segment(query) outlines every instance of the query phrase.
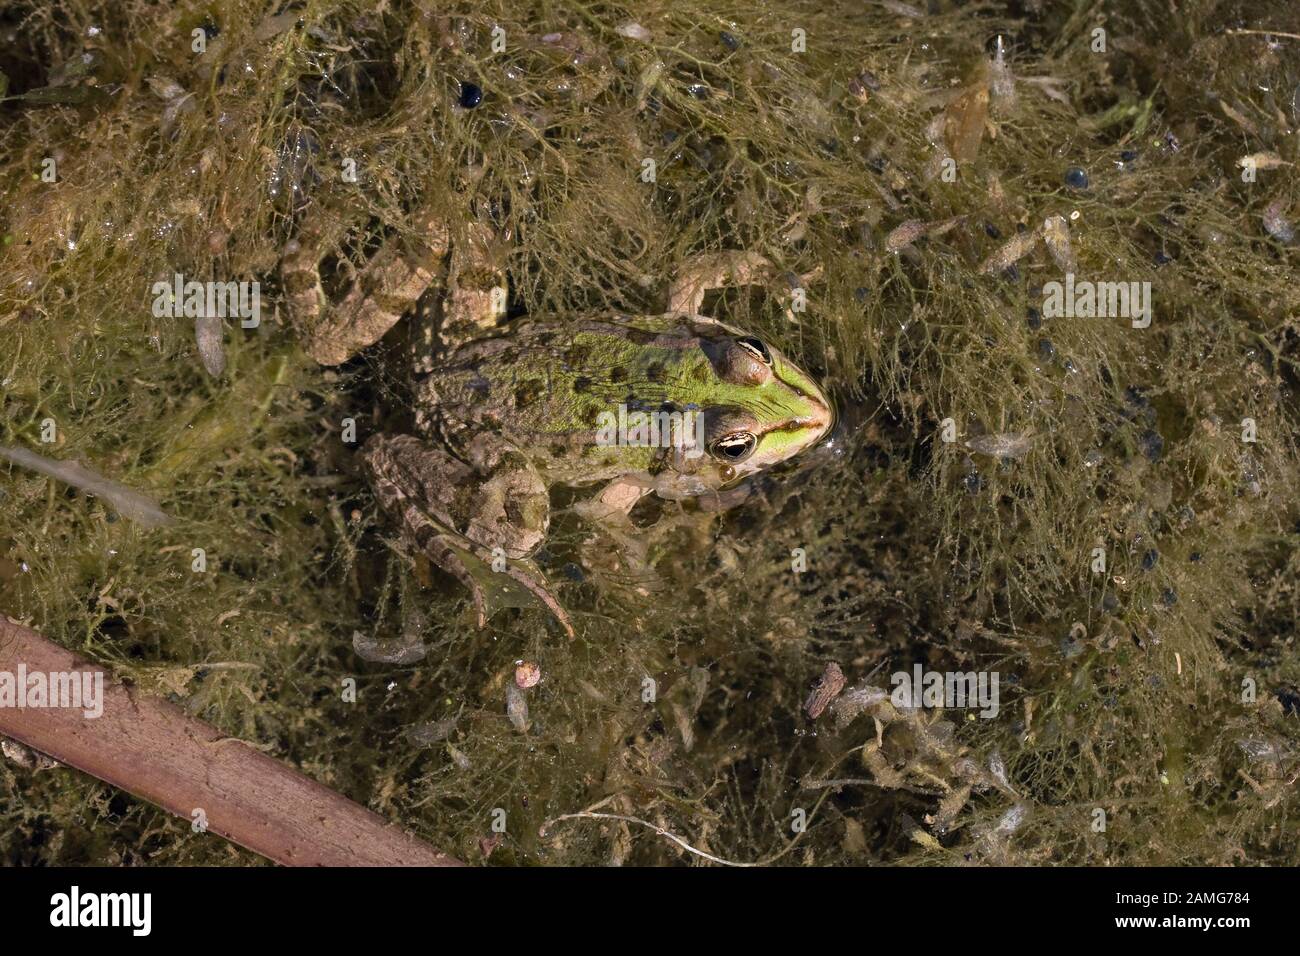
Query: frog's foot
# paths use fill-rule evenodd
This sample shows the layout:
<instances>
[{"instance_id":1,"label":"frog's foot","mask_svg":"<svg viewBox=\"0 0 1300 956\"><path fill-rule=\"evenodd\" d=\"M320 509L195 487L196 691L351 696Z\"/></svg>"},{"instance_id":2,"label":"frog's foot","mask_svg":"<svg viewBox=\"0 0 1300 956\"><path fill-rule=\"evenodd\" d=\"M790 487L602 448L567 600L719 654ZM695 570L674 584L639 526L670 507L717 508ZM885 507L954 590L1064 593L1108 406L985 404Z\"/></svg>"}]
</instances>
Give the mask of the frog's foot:
<instances>
[{"instance_id":1,"label":"frog's foot","mask_svg":"<svg viewBox=\"0 0 1300 956\"><path fill-rule=\"evenodd\" d=\"M629 475L611 480L596 496L574 505L574 510L582 517L602 526L630 527L629 515L635 505L654 490L653 482Z\"/></svg>"},{"instance_id":2,"label":"frog's foot","mask_svg":"<svg viewBox=\"0 0 1300 956\"><path fill-rule=\"evenodd\" d=\"M487 433L474 439L470 464L462 461L441 448L407 435L380 435L372 437L361 451L381 507L399 520L404 532L429 559L464 583L472 595L480 625L499 607L526 605L529 595L550 610L571 638L575 634L568 616L551 593L545 579L526 557L542 543L549 520L549 496L537 472L513 446Z\"/></svg>"},{"instance_id":3,"label":"frog's foot","mask_svg":"<svg viewBox=\"0 0 1300 956\"><path fill-rule=\"evenodd\" d=\"M447 231L441 219L426 211L416 214L412 229L419 242L407 242L396 236L387 239L354 277L349 290L340 302L329 303L320 277L320 262L336 244L327 240L320 226L311 222L305 225L298 238L287 244L281 263L281 276L287 295L286 304L291 320L301 336L307 353L323 365L338 365L380 339L413 306L437 278L448 248Z\"/></svg>"},{"instance_id":4,"label":"frog's foot","mask_svg":"<svg viewBox=\"0 0 1300 956\"><path fill-rule=\"evenodd\" d=\"M692 257L683 264L669 290L667 312L691 315L699 315L707 291L734 285L764 284L771 276L772 266L767 258L757 253L734 250L700 254Z\"/></svg>"},{"instance_id":5,"label":"frog's foot","mask_svg":"<svg viewBox=\"0 0 1300 956\"><path fill-rule=\"evenodd\" d=\"M597 528L600 533L591 540L598 541L601 534L614 542L614 548L593 549L584 561L587 565L623 579L639 594L645 597L660 586L659 575L654 571L651 549L673 522L663 518L649 529L637 528L631 520L630 514L635 505L654 490L653 479L630 475L614 479L592 498L575 504L571 510Z\"/></svg>"},{"instance_id":6,"label":"frog's foot","mask_svg":"<svg viewBox=\"0 0 1300 956\"><path fill-rule=\"evenodd\" d=\"M418 528L410 534L422 552L436 565L454 576L470 593L475 609L478 628L484 628L491 613L503 606L514 606L518 603L500 589L480 583L491 580L488 575L502 574L523 588L552 613L570 640L576 636L568 615L552 594L538 572L530 566L526 569L508 564L499 573L490 569L487 561L496 559L453 544L450 537L439 532L428 518L418 512L404 516L404 526Z\"/></svg>"},{"instance_id":7,"label":"frog's foot","mask_svg":"<svg viewBox=\"0 0 1300 956\"><path fill-rule=\"evenodd\" d=\"M691 315L701 314L704 298L709 291L730 286L769 285L777 278L783 279L781 299L792 299L796 288L805 288L821 274L821 266L802 276L791 273L781 276L767 258L758 253L736 250L726 250L719 252L700 254L689 258L681 267L669 290L668 312ZM784 307L787 320L795 321L793 307L788 302Z\"/></svg>"},{"instance_id":8,"label":"frog's foot","mask_svg":"<svg viewBox=\"0 0 1300 956\"><path fill-rule=\"evenodd\" d=\"M504 257L499 236L484 223L470 223L467 237L454 243L450 257L445 292L437 308L431 308L419 317L412 339L413 344L412 367L418 375L431 371L437 356L465 343L491 334L506 315L508 295L507 277L500 264Z\"/></svg>"}]
</instances>

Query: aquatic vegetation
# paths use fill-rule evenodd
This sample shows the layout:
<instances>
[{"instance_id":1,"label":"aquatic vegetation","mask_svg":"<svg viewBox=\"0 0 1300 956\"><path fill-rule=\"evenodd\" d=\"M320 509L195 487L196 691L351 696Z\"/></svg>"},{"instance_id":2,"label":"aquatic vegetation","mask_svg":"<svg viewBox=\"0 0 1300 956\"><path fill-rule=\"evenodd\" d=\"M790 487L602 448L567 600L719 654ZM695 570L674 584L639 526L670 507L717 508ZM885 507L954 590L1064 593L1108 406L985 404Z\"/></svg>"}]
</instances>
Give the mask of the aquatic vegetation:
<instances>
[{"instance_id":1,"label":"aquatic vegetation","mask_svg":"<svg viewBox=\"0 0 1300 956\"><path fill-rule=\"evenodd\" d=\"M472 862L1251 863L1293 861L1300 850L1300 589L1300 454L1297 447L1300 46L1286 12L1240 2L1055 4L618 3L393 5L315 1L287 11L257 0L186 4L19 0L0 11L0 190L0 445L85 468L157 504L173 521L154 529L35 470L0 462L0 608ZM663 312L680 265L696 254L742 251L767 264L747 287L705 290L702 311L764 337L826 387L842 413L833 445L758 483L738 508L649 500L633 512L645 575L607 557L557 490L543 564L576 628L570 643L534 607L504 612L479 633L467 599L428 563L406 555L364 481L349 426L366 435L405 423L412 407L404 329L336 369L311 361L289 326L282 262L304 223L323 210L321 288L340 294L382 248L419 249L429 214L448 225L450 284L508 274L510 317ZM250 862L245 854L78 774L0 763L0 851L9 862ZM174 278L260 284L260 320L156 314L152 288ZM945 674L999 674L996 717L953 702ZM940 706L900 707L890 677L920 665L942 691ZM1086 288L1092 311L1046 308L1048 286L1075 304ZM1147 325L1118 286L1150 293Z\"/></svg>"}]
</instances>

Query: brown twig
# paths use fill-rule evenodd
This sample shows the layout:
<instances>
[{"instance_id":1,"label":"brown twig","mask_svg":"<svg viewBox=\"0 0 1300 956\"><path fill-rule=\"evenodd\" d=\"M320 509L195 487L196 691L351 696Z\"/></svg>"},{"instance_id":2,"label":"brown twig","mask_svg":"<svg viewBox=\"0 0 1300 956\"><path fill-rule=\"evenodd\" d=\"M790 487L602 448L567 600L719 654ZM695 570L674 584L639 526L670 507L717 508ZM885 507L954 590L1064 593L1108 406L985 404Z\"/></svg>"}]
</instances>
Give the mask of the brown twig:
<instances>
[{"instance_id":1,"label":"brown twig","mask_svg":"<svg viewBox=\"0 0 1300 956\"><path fill-rule=\"evenodd\" d=\"M0 733L191 821L201 815L208 830L284 865L336 865L436 866L460 864L368 810L247 745L227 737L168 702L146 695L137 695L96 666L0 614L0 671L15 675L25 666L26 674L103 674L102 715L90 717L83 707L0 707Z\"/></svg>"}]
</instances>

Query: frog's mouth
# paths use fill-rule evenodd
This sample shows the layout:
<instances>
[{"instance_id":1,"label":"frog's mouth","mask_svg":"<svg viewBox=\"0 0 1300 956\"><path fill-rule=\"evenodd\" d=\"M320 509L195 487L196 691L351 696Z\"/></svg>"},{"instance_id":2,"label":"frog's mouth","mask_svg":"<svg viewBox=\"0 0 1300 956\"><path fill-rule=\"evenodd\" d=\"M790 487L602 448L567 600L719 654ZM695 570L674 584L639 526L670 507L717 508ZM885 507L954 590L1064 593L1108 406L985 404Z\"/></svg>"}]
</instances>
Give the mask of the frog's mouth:
<instances>
[{"instance_id":1,"label":"frog's mouth","mask_svg":"<svg viewBox=\"0 0 1300 956\"><path fill-rule=\"evenodd\" d=\"M798 453L771 469L743 477L752 479L771 474L785 479L845 458L849 452L851 440L867 417L861 405L854 405L845 413L841 414L838 405L819 391L815 397L825 411L825 415L817 421L802 424L808 430L818 430L816 435ZM739 484L743 478L731 484Z\"/></svg>"}]
</instances>

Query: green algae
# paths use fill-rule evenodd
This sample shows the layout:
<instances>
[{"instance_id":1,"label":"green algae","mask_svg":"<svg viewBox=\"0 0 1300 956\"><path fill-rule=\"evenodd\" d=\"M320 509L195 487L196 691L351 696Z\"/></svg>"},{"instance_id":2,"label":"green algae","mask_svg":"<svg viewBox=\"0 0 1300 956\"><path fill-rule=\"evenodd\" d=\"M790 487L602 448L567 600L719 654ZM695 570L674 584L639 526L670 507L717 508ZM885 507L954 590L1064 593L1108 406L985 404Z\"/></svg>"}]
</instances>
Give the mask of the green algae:
<instances>
[{"instance_id":1,"label":"green algae","mask_svg":"<svg viewBox=\"0 0 1300 956\"><path fill-rule=\"evenodd\" d=\"M649 9L602 3L420 6L309 2L283 16L263 2L10 4L0 15L10 99L0 103L0 443L74 459L158 499L175 524L148 532L42 476L7 467L0 493L0 608L474 863L702 862L652 829L611 818L554 819L586 810L652 822L713 856L741 863L1293 863L1300 848L1297 459L1297 250L1284 229L1300 211L1293 165L1242 176L1240 157L1266 152L1300 163L1300 44L1285 13L1238 3L1157 3L856 5L663 2ZM310 204L347 211L355 223L334 263L340 276L408 224L417 205L445 212L455 243L478 217L511 235L497 252L511 277L511 311L568 317L592 310L659 311L676 265L694 251L753 248L808 284L808 310L787 314L789 287L710 296L705 310L767 336L826 382L844 414L841 448L722 517L650 502L657 579L631 582L585 547L588 529L561 514L543 559L580 631L569 644L535 610L502 613L476 632L463 594L397 547L340 436L347 417L367 430L404 423L401 335L336 372L313 367L275 316L278 256ZM80 775L0 764L0 844L5 862L247 863L252 857ZM810 720L801 705L829 660L857 687L913 667L1000 672L1000 716L864 708ZM1153 323L1043 317L1041 287L1063 271L1045 235L1007 268L979 267L1052 216L1064 217L1078 275L1152 283ZM260 281L267 306L258 329L227 322L223 376L205 374L190 321L151 315L149 286L174 274ZM541 665L524 734L506 716L506 689L521 658ZM366 659L373 642L424 650L416 664ZM979 452L981 436L1017 436L1026 450L1000 458ZM466 81L485 94L474 110L454 107ZM902 226L950 222L898 247ZM988 45L1002 34L1010 93ZM961 154L951 182L940 160Z\"/></svg>"}]
</instances>

